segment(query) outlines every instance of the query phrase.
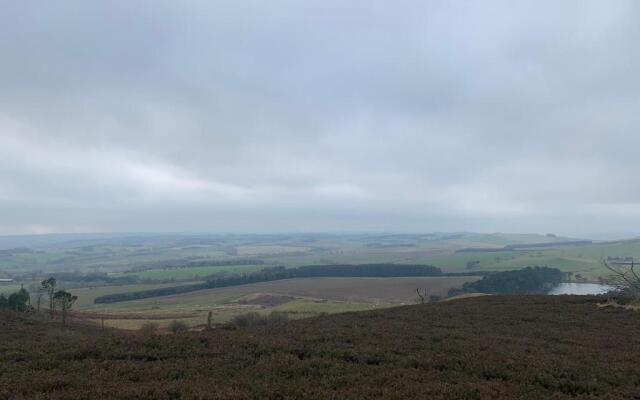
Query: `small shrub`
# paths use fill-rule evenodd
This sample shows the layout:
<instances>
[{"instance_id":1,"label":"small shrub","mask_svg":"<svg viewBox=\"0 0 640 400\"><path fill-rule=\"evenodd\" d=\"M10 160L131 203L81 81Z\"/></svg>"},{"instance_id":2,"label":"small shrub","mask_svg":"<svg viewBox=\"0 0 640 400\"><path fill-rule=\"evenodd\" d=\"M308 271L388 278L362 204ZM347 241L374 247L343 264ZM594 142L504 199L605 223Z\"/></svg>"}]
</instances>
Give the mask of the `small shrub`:
<instances>
[{"instance_id":1,"label":"small shrub","mask_svg":"<svg viewBox=\"0 0 640 400\"><path fill-rule=\"evenodd\" d=\"M265 322L270 323L276 323L285 322L289 320L288 315L282 312L278 311L274 311L269 314L269 315L265 317L267 321Z\"/></svg>"},{"instance_id":2,"label":"small shrub","mask_svg":"<svg viewBox=\"0 0 640 400\"><path fill-rule=\"evenodd\" d=\"M241 327L248 326L254 326L265 325L275 323L283 322L288 320L288 316L282 312L274 311L269 314L265 316L258 314L260 313L252 312L235 316L230 323L233 326Z\"/></svg>"},{"instance_id":3,"label":"small shrub","mask_svg":"<svg viewBox=\"0 0 640 400\"><path fill-rule=\"evenodd\" d=\"M238 327L249 326L260 325L262 318L259 313L254 312L244 314L235 316L231 319L231 325L238 326Z\"/></svg>"},{"instance_id":4,"label":"small shrub","mask_svg":"<svg viewBox=\"0 0 640 400\"><path fill-rule=\"evenodd\" d=\"M158 324L150 322L143 324L140 329L140 331L143 335L148 336L152 335L156 333L158 329ZM178 321L173 321L176 322Z\"/></svg>"},{"instance_id":5,"label":"small shrub","mask_svg":"<svg viewBox=\"0 0 640 400\"><path fill-rule=\"evenodd\" d=\"M631 290L627 289L623 289L621 290L613 290L606 293L607 298L610 299L618 304L623 305L629 305L637 302L638 300L635 294Z\"/></svg>"},{"instance_id":6,"label":"small shrub","mask_svg":"<svg viewBox=\"0 0 640 400\"><path fill-rule=\"evenodd\" d=\"M187 331L188 330L188 326L183 321L173 320L169 325L169 330L175 334L177 334L182 333Z\"/></svg>"},{"instance_id":7,"label":"small shrub","mask_svg":"<svg viewBox=\"0 0 640 400\"><path fill-rule=\"evenodd\" d=\"M47 337L52 340L62 342L71 342L76 341L82 336L78 332L62 328L53 327L48 329L46 333Z\"/></svg>"}]
</instances>

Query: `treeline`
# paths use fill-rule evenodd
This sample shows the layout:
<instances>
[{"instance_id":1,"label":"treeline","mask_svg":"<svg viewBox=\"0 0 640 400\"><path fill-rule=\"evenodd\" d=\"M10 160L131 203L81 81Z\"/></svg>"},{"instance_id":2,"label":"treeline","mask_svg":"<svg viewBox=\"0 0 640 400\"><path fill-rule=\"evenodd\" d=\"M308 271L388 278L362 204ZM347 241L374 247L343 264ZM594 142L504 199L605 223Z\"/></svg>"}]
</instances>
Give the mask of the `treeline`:
<instances>
[{"instance_id":1,"label":"treeline","mask_svg":"<svg viewBox=\"0 0 640 400\"><path fill-rule=\"evenodd\" d=\"M576 240L574 241L562 241L538 243L512 244L501 247L488 248L484 247L476 248L474 247L458 249L455 253L482 253L495 252L518 251L533 249L550 248L565 246L579 246L592 244L593 242L589 240Z\"/></svg>"},{"instance_id":2,"label":"treeline","mask_svg":"<svg viewBox=\"0 0 640 400\"><path fill-rule=\"evenodd\" d=\"M97 304L118 302L185 293L203 289L236 286L247 284L294 278L325 277L395 277L444 276L439 268L428 265L367 264L355 265L324 265L306 266L289 269L282 267L269 267L256 272L211 278L205 282L200 284L174 286L149 290L112 294L96 297L93 302Z\"/></svg>"},{"instance_id":3,"label":"treeline","mask_svg":"<svg viewBox=\"0 0 640 400\"><path fill-rule=\"evenodd\" d=\"M34 250L27 248L12 248L10 249L0 250L0 256L11 256L19 254L30 254L34 253Z\"/></svg>"},{"instance_id":4,"label":"treeline","mask_svg":"<svg viewBox=\"0 0 640 400\"><path fill-rule=\"evenodd\" d=\"M429 276L438 276L442 275L442 271L437 267L429 265L411 265L389 264L367 264L355 265L347 264L345 265L326 265L304 266L297 268L288 270L297 277L394 277Z\"/></svg>"},{"instance_id":5,"label":"treeline","mask_svg":"<svg viewBox=\"0 0 640 400\"><path fill-rule=\"evenodd\" d=\"M4 293L0 293L0 309L6 309L11 310L17 312L26 312L30 310L30 296L27 290L21 287L21 289L11 294L7 297Z\"/></svg>"},{"instance_id":6,"label":"treeline","mask_svg":"<svg viewBox=\"0 0 640 400\"><path fill-rule=\"evenodd\" d=\"M563 246L573 246L588 245L594 243L590 240L576 240L572 241L561 241L540 243L524 244L516 244L506 245L505 248L507 250L521 250L539 248L545 248Z\"/></svg>"},{"instance_id":7,"label":"treeline","mask_svg":"<svg viewBox=\"0 0 640 400\"><path fill-rule=\"evenodd\" d=\"M547 292L562 281L563 273L556 268L542 267L535 266L513 271L495 272L487 274L480 280L475 282L468 282L463 285L462 289L452 289L448 295L455 295L463 293L477 292L493 294L543 294Z\"/></svg>"},{"instance_id":8,"label":"treeline","mask_svg":"<svg viewBox=\"0 0 640 400\"><path fill-rule=\"evenodd\" d=\"M194 267L225 266L259 265L265 264L264 260L254 259L236 259L232 260L220 260L216 261L206 260L183 262L167 261L163 261L152 263L147 263L133 267L131 270L137 272L154 269L182 269Z\"/></svg>"},{"instance_id":9,"label":"treeline","mask_svg":"<svg viewBox=\"0 0 640 400\"><path fill-rule=\"evenodd\" d=\"M123 285L139 283L140 279L134 275L128 275L114 276L99 272L90 273L72 272L59 272L54 275L58 281L69 282L76 282L96 285L100 284L109 285Z\"/></svg>"}]
</instances>

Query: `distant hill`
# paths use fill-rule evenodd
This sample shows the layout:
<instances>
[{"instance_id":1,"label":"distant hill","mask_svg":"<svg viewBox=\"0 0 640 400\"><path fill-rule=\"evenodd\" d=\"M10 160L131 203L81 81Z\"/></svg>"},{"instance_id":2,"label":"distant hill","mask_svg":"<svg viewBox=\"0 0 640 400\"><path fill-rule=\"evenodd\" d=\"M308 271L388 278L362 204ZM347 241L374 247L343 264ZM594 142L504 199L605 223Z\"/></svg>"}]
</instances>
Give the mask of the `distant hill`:
<instances>
[{"instance_id":1,"label":"distant hill","mask_svg":"<svg viewBox=\"0 0 640 400\"><path fill-rule=\"evenodd\" d=\"M463 248L455 251L458 253L481 252L491 252L508 251L527 250L549 248L572 246L583 246L592 244L593 242L589 240L575 240L571 241L557 241L537 243L510 244L502 247L495 247L485 248L481 247L471 248Z\"/></svg>"},{"instance_id":2,"label":"distant hill","mask_svg":"<svg viewBox=\"0 0 640 400\"><path fill-rule=\"evenodd\" d=\"M434 242L450 241L455 242L475 242L499 246L527 243L546 243L556 241L572 241L576 239L545 235L533 234L507 234L499 233L487 234L463 232L453 233L403 234L333 234L325 233L259 234L238 234L230 235L226 234L190 233L101 233L14 235L0 236L0 250L5 250L17 248L49 248L54 247L71 248L90 245L153 245L157 246L178 245L218 244L227 242L250 243L305 243L321 240L351 241L356 240L370 243L374 246L411 246L425 241Z\"/></svg>"}]
</instances>

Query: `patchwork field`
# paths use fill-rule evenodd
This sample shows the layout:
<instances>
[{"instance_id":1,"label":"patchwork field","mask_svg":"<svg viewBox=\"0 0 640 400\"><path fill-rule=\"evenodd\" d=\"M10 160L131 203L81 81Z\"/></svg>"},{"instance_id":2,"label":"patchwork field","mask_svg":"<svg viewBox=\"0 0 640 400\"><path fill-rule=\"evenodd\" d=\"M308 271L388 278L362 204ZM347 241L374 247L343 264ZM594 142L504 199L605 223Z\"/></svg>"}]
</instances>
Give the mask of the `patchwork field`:
<instances>
[{"instance_id":1,"label":"patchwork field","mask_svg":"<svg viewBox=\"0 0 640 400\"><path fill-rule=\"evenodd\" d=\"M406 235L380 234L350 234L228 235L48 235L29 237L0 237L0 277L34 271L128 272L140 267L149 270L158 264L157 271L145 272L151 279L154 273L163 278L171 278L163 267L167 265L183 265L192 262L213 262L251 258L256 258L270 265L298 266L312 264L359 263L430 263L446 270L458 270L466 268L467 262L480 258L480 268L506 268L512 266L522 267L531 262L546 264L560 263L560 267L590 270L602 255L640 255L640 244L636 241L596 244L592 246L572 247L559 251L547 247L530 251L457 254L458 250L466 248L498 249L504 246L518 244L565 243L573 239L546 235L510 234L434 233ZM202 271L194 272L176 279L189 279Z\"/></svg>"},{"instance_id":2,"label":"patchwork field","mask_svg":"<svg viewBox=\"0 0 640 400\"><path fill-rule=\"evenodd\" d=\"M431 233L427 234L311 234L255 235L172 234L160 235L109 234L99 235L49 235L26 237L0 237L0 278L14 278L15 284L0 286L0 292L13 292L23 284L32 293L36 292L42 279L54 275L58 280L58 287L70 290L80 298L75 306L77 311L90 312L117 326L137 327L154 318L164 324L173 319L183 319L191 325L202 324L208 312L213 311L215 322L225 322L237 314L250 311L267 312L279 309L297 317L410 303L415 301L415 288L426 288L429 295L444 296L451 287L458 287L471 278L428 278L424 281L406 278L376 279L351 278L277 281L229 288L204 290L187 294L104 305L93 305L93 299L98 296L200 282L215 276L241 275L274 266L297 267L307 265L364 264L380 263L433 265L446 272L504 271L533 266L547 266L573 273L573 279L595 281L607 276L608 272L601 264L602 257L640 257L640 240L605 242L588 242L552 235L514 234ZM293 297L289 301L276 305L255 304L238 302L243 297L258 294Z\"/></svg>"},{"instance_id":3,"label":"patchwork field","mask_svg":"<svg viewBox=\"0 0 640 400\"><path fill-rule=\"evenodd\" d=\"M412 304L416 302L416 288L427 289L429 295L445 296L451 287L460 287L463 283L479 279L475 277L413 277L409 278L317 278L293 279L197 291L183 294L107 304L93 304L93 298L114 291L131 291L142 285L126 287L100 288L100 290L78 289L71 291L80 298L76 309L92 320L105 319L107 325L131 329L137 328L146 322L152 321L165 325L175 319L183 320L191 325L204 324L209 311L213 312L214 322L219 323L225 322L236 315L252 311L262 312L281 311L299 317L328 313L366 310L404 304Z\"/></svg>"}]
</instances>

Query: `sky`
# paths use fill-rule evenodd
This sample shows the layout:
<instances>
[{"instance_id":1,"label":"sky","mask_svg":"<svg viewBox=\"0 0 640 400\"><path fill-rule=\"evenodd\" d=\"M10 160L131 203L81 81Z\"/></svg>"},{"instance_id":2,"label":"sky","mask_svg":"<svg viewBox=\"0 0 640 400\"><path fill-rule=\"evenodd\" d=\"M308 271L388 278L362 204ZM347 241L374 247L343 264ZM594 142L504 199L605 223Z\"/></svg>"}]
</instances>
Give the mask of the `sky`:
<instances>
[{"instance_id":1,"label":"sky","mask_svg":"<svg viewBox=\"0 0 640 400\"><path fill-rule=\"evenodd\" d=\"M640 15L640 2L632 0L437 1L315 0L234 1L0 1L0 234L34 234L68 232L419 232L450 231L555 233L580 237L640 236Z\"/></svg>"}]
</instances>

